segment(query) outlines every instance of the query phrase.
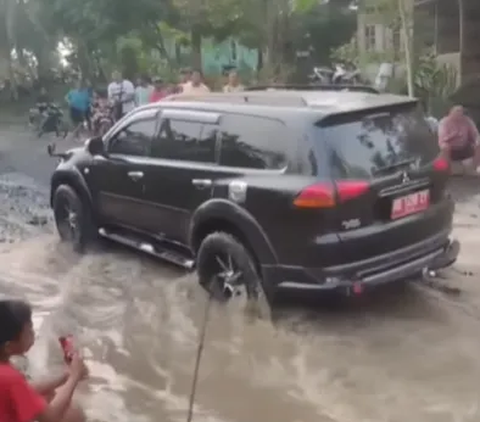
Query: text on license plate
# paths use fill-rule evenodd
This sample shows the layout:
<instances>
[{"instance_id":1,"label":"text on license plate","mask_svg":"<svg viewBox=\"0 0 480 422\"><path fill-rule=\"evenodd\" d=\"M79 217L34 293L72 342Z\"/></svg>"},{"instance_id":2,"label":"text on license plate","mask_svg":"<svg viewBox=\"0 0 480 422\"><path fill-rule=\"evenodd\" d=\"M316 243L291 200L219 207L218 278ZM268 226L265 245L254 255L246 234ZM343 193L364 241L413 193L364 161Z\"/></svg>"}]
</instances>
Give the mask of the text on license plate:
<instances>
[{"instance_id":1,"label":"text on license plate","mask_svg":"<svg viewBox=\"0 0 480 422\"><path fill-rule=\"evenodd\" d=\"M424 190L422 191L416 192L393 200L391 216L391 219L396 219L404 217L408 215L420 212L428 208L430 200L430 195L429 190Z\"/></svg>"}]
</instances>

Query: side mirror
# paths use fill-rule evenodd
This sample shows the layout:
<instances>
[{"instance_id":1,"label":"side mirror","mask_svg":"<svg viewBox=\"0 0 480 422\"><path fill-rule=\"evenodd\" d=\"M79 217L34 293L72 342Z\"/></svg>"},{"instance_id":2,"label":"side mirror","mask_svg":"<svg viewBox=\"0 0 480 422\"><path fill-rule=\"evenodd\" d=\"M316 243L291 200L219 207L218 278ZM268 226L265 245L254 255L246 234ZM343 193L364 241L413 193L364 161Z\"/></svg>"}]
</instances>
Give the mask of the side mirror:
<instances>
[{"instance_id":1,"label":"side mirror","mask_svg":"<svg viewBox=\"0 0 480 422\"><path fill-rule=\"evenodd\" d=\"M103 156L107 155L106 154L105 146L101 137L95 137L88 139L85 143L85 147L88 152L93 156L99 155Z\"/></svg>"}]
</instances>

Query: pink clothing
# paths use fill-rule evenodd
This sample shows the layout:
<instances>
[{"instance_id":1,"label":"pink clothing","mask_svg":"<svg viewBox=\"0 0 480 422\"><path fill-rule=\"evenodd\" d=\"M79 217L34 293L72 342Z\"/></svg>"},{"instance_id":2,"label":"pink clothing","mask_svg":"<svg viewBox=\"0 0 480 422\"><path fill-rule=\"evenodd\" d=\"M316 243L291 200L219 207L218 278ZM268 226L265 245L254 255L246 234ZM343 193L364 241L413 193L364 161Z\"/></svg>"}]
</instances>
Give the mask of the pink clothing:
<instances>
[{"instance_id":1,"label":"pink clothing","mask_svg":"<svg viewBox=\"0 0 480 422\"><path fill-rule=\"evenodd\" d=\"M441 120L439 124L438 139L440 148L460 149L468 145L472 145L476 144L480 136L475 124L468 116L462 115L448 115Z\"/></svg>"},{"instance_id":2,"label":"pink clothing","mask_svg":"<svg viewBox=\"0 0 480 422\"><path fill-rule=\"evenodd\" d=\"M165 98L169 94L164 90L154 90L150 96L149 101L150 103L154 103L159 101Z\"/></svg>"}]
</instances>

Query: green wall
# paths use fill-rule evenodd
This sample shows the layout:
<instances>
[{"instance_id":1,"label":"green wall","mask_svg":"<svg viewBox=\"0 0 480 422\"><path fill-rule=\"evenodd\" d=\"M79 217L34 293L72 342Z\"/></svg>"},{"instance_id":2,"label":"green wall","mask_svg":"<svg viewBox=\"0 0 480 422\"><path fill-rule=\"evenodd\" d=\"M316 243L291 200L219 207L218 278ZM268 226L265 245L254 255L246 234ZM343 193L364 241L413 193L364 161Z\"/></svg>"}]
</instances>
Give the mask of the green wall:
<instances>
[{"instance_id":1,"label":"green wall","mask_svg":"<svg viewBox=\"0 0 480 422\"><path fill-rule=\"evenodd\" d=\"M219 75L222 71L222 66L235 66L241 71L251 72L257 70L258 60L258 53L256 49L250 49L242 45L232 37L221 42L218 42L212 39L203 39L202 44L202 62L204 74L213 75ZM190 48L181 48L181 61L184 66L190 65ZM166 46L167 50L171 56L175 56L175 45L174 41L166 40Z\"/></svg>"}]
</instances>

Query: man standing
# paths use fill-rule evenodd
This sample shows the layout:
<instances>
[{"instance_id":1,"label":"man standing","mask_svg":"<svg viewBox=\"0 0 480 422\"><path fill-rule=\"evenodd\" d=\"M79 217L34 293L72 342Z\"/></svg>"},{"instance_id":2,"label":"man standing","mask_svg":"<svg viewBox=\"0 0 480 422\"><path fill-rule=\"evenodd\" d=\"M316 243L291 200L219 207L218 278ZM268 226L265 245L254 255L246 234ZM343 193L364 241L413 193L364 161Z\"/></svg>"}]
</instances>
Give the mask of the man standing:
<instances>
[{"instance_id":1,"label":"man standing","mask_svg":"<svg viewBox=\"0 0 480 422\"><path fill-rule=\"evenodd\" d=\"M239 76L237 71L235 70L231 70L228 75L228 82L223 88L223 92L226 93L240 92L245 90L245 88L240 82Z\"/></svg>"},{"instance_id":2,"label":"man standing","mask_svg":"<svg viewBox=\"0 0 480 422\"><path fill-rule=\"evenodd\" d=\"M463 162L471 158L473 169L477 171L480 164L480 150L479 146L480 136L475 124L466 114L462 106L456 105L450 110L449 114L440 121L438 129L438 137L439 145L443 153L453 162Z\"/></svg>"},{"instance_id":3,"label":"man standing","mask_svg":"<svg viewBox=\"0 0 480 422\"><path fill-rule=\"evenodd\" d=\"M135 103L137 107L143 105L148 104L151 95L154 89L150 82L150 78L143 74L140 79L138 85L135 89Z\"/></svg>"},{"instance_id":4,"label":"man standing","mask_svg":"<svg viewBox=\"0 0 480 422\"><path fill-rule=\"evenodd\" d=\"M116 71L112 73L112 81L108 87L108 98L114 108L114 112L115 120L118 120L135 108L135 89L133 84L128 80L123 78L120 72Z\"/></svg>"},{"instance_id":5,"label":"man standing","mask_svg":"<svg viewBox=\"0 0 480 422\"><path fill-rule=\"evenodd\" d=\"M66 101L68 104L70 117L74 127L73 135L77 137L80 131L81 126L86 120L88 123L91 100L90 92L87 86L80 80L78 80L76 88L69 91L66 97Z\"/></svg>"},{"instance_id":6,"label":"man standing","mask_svg":"<svg viewBox=\"0 0 480 422\"><path fill-rule=\"evenodd\" d=\"M183 85L183 89L182 93L187 94L191 94L196 95L208 93L211 91L203 82L203 76L200 70L192 70L191 80Z\"/></svg>"}]
</instances>

